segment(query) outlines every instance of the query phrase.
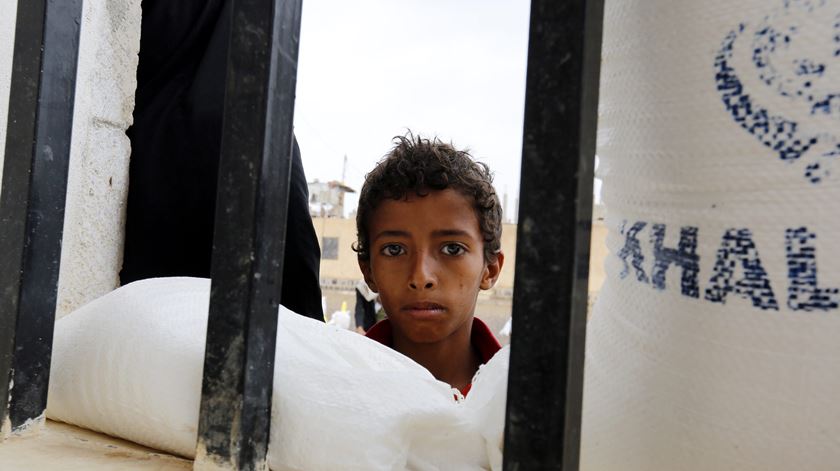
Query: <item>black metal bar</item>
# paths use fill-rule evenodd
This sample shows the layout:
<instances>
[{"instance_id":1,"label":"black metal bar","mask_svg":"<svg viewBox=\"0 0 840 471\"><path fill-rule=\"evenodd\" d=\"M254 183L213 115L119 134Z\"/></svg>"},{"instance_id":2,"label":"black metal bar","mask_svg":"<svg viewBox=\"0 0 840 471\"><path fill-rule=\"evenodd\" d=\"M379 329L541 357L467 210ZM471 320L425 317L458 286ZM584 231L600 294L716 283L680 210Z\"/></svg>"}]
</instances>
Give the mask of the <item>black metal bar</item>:
<instances>
[{"instance_id":1,"label":"black metal bar","mask_svg":"<svg viewBox=\"0 0 840 471\"><path fill-rule=\"evenodd\" d=\"M578 470L579 457L588 271L602 22L603 18L603 0L531 0L531 11L520 200L513 306L513 325L504 453L504 470Z\"/></svg>"},{"instance_id":2,"label":"black metal bar","mask_svg":"<svg viewBox=\"0 0 840 471\"><path fill-rule=\"evenodd\" d=\"M17 12L2 190L0 197L0 376L0 405L4 435L10 432L23 432L27 426L41 422L46 406L59 269L73 114L82 0L19 1Z\"/></svg>"},{"instance_id":3,"label":"black metal bar","mask_svg":"<svg viewBox=\"0 0 840 471\"><path fill-rule=\"evenodd\" d=\"M229 46L218 193L211 277L211 294L196 463L195 468L249 470L266 468L278 306L280 300L292 147L292 127L300 24L301 0L235 0L233 4L231 36Z\"/></svg>"}]
</instances>

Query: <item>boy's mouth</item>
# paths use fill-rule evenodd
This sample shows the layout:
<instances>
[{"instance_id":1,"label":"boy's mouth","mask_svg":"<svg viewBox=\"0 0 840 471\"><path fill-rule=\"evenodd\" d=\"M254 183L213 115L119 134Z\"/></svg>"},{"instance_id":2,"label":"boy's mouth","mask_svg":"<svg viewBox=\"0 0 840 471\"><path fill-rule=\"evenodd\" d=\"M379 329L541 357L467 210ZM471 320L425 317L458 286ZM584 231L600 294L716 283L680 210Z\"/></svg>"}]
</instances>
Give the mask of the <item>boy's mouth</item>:
<instances>
[{"instance_id":1,"label":"boy's mouth","mask_svg":"<svg viewBox=\"0 0 840 471\"><path fill-rule=\"evenodd\" d=\"M432 316L442 314L445 310L444 306L436 303L428 302L419 302L405 305L402 309L404 311L415 316Z\"/></svg>"}]
</instances>

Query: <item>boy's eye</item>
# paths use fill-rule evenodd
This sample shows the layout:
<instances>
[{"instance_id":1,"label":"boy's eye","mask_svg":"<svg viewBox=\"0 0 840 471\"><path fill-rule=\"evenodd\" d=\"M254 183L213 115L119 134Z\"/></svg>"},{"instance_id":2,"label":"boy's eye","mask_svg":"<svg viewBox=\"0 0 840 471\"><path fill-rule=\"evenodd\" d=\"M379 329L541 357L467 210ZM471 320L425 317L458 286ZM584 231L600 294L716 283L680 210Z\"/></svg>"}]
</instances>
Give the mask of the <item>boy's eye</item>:
<instances>
[{"instance_id":1,"label":"boy's eye","mask_svg":"<svg viewBox=\"0 0 840 471\"><path fill-rule=\"evenodd\" d=\"M402 255L405 251L401 245L395 244L387 244L381 248L380 252L382 255L391 257L396 256Z\"/></svg>"},{"instance_id":2,"label":"boy's eye","mask_svg":"<svg viewBox=\"0 0 840 471\"><path fill-rule=\"evenodd\" d=\"M457 256L466 253L466 248L460 244L454 243L448 243L443 246L441 250L444 254L452 256Z\"/></svg>"}]
</instances>

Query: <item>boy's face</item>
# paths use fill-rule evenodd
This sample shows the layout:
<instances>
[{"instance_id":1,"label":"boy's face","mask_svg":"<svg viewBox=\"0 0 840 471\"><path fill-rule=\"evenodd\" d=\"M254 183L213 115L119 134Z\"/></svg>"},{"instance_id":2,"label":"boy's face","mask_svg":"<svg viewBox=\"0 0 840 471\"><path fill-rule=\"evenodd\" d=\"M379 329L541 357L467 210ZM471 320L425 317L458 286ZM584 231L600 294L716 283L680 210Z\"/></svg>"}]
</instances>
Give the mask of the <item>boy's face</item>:
<instances>
[{"instance_id":1,"label":"boy's face","mask_svg":"<svg viewBox=\"0 0 840 471\"><path fill-rule=\"evenodd\" d=\"M502 253L494 262L486 262L483 253L483 242L477 215L470 200L453 189L430 191L424 198L413 194L406 199L396 200L386 199L371 213L368 221L369 261L360 261L360 267L369 286L380 295L380 300L393 326L395 334L412 343L436 343L446 339L456 332L470 329L478 291L492 287L498 277L503 261Z\"/></svg>"}]
</instances>

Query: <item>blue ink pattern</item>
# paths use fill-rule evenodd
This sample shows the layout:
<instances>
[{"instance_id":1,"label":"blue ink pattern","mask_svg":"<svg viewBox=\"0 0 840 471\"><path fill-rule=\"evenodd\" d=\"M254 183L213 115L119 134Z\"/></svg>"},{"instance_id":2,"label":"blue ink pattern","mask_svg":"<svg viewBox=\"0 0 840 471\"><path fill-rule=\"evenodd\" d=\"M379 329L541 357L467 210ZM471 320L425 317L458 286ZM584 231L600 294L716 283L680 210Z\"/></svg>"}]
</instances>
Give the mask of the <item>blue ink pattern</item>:
<instances>
[{"instance_id":1,"label":"blue ink pattern","mask_svg":"<svg viewBox=\"0 0 840 471\"><path fill-rule=\"evenodd\" d=\"M727 296L731 293L750 300L753 306L763 310L780 310L771 286L770 279L762 264L750 230L746 228L726 230L722 237L711 276L706 287L704 299L711 302L725 304ZM818 282L818 272L815 241L818 235L805 226L785 229L785 255L787 263L788 294L787 307L794 311L828 311L840 308L840 288L820 288ZM666 224L652 223L650 233L650 239L653 261L650 283L655 290L664 291L667 285L667 273L672 264L681 268L680 294L690 298L700 298L700 289L698 285L700 257L697 253L699 229L693 225L680 227L680 239L676 248L666 247L664 243L667 228ZM617 254L624 266L619 278L625 279L630 272L629 256L638 281L648 284L648 278L642 266L645 260L638 236L649 224L644 221L637 221L628 228L626 219L620 226L620 233L625 236L624 246Z\"/></svg>"},{"instance_id":2,"label":"blue ink pattern","mask_svg":"<svg viewBox=\"0 0 840 471\"><path fill-rule=\"evenodd\" d=\"M690 297L699 298L698 274L699 270L699 257L696 252L698 227L684 226L680 231L680 239L677 249L663 247L666 228L665 224L652 224L651 242L653 245L654 265L651 277L653 286L657 289L664 290L666 286L665 280L667 270L672 263L682 268L681 287L681 294Z\"/></svg>"},{"instance_id":3,"label":"blue ink pattern","mask_svg":"<svg viewBox=\"0 0 840 471\"><path fill-rule=\"evenodd\" d=\"M828 166L819 164L826 158L833 160L840 155L840 139L835 128L824 132L804 132L800 124L781 115L773 113L758 103L746 90L733 65L733 50L736 40L746 32L748 24L742 23L724 38L721 48L715 58L715 76L716 86L725 107L736 123L755 137L764 145L775 152L782 161L793 162L811 151L820 161L809 162L805 170L805 179L816 185L830 175ZM803 101L808 104L811 116L821 115L840 120L840 90L834 92L818 91L814 86L816 79L826 81L829 64L808 58L793 59L792 76L786 77L774 64L774 56L789 49L800 32L801 26L793 25L781 28L772 24L776 18L769 14L752 35L752 64L762 82L775 93L790 100ZM822 9L828 4L824 1L787 0L782 3L786 13L794 11L798 14L823 15ZM833 34L832 38L833 58L840 58L840 12L832 21ZM839 84L832 83L828 85L835 88Z\"/></svg>"},{"instance_id":4,"label":"blue ink pattern","mask_svg":"<svg viewBox=\"0 0 840 471\"><path fill-rule=\"evenodd\" d=\"M818 288L816 249L813 243L816 238L816 234L808 231L805 227L786 229L785 242L789 282L788 307L793 310L801 310L808 311L821 310L826 311L838 308L838 300L840 300L840 291L836 288Z\"/></svg>"},{"instance_id":5,"label":"blue ink pattern","mask_svg":"<svg viewBox=\"0 0 840 471\"><path fill-rule=\"evenodd\" d=\"M624 267L619 275L622 280L629 275L629 266L627 262L627 257L632 255L632 264L635 271L637 280L641 282L648 283L648 278L642 266L644 262L644 257L641 251L641 245L636 235L645 227L647 223L643 221L638 221L625 231L626 220L622 225L620 233L625 236L625 244L619 252L618 257L622 260Z\"/></svg>"},{"instance_id":6,"label":"blue ink pattern","mask_svg":"<svg viewBox=\"0 0 840 471\"><path fill-rule=\"evenodd\" d=\"M840 14L839 12L835 18L834 29L834 34L833 39L836 48L834 52L834 57L840 57Z\"/></svg>"},{"instance_id":7,"label":"blue ink pattern","mask_svg":"<svg viewBox=\"0 0 840 471\"><path fill-rule=\"evenodd\" d=\"M750 229L728 229L722 238L713 270L713 274L705 291L705 299L709 301L724 304L729 293L733 293L744 298L750 299L753 305L763 310L778 310L779 307L773 292L766 272L762 265ZM733 281L738 264L743 270L743 277Z\"/></svg>"}]
</instances>

